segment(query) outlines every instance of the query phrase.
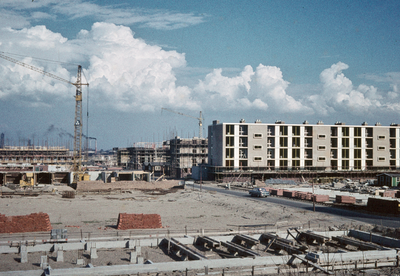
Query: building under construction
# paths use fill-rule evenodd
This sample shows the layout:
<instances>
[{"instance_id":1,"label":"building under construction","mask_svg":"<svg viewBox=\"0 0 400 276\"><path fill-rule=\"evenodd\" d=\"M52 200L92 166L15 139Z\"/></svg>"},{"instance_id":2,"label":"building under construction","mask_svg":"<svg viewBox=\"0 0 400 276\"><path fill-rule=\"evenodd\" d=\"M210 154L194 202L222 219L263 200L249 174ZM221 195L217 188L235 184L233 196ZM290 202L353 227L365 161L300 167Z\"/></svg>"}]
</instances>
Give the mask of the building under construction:
<instances>
[{"instance_id":1,"label":"building under construction","mask_svg":"<svg viewBox=\"0 0 400 276\"><path fill-rule=\"evenodd\" d=\"M152 172L155 176L159 176L164 174L169 176L169 168L167 160L168 156L169 148L168 146L161 143L139 142L140 143L135 143L133 147L123 148L116 148L114 149L117 153L118 166L122 166L127 169L140 170L144 170Z\"/></svg>"},{"instance_id":2,"label":"building under construction","mask_svg":"<svg viewBox=\"0 0 400 276\"><path fill-rule=\"evenodd\" d=\"M60 164L72 164L72 156L67 148L63 147L52 147L30 146L3 146L0 150L0 165L6 166L13 165L29 164L36 165L43 164L47 165Z\"/></svg>"},{"instance_id":3,"label":"building under construction","mask_svg":"<svg viewBox=\"0 0 400 276\"><path fill-rule=\"evenodd\" d=\"M189 138L183 139L177 136L175 138L165 141L161 144L157 143L136 143L133 147L123 148L116 148L117 152L118 165L126 168L144 170L153 172L155 176L160 175L164 175L176 178L182 178L192 173L192 167L201 165L202 164L207 164L208 160L208 139L204 138Z\"/></svg>"}]
</instances>

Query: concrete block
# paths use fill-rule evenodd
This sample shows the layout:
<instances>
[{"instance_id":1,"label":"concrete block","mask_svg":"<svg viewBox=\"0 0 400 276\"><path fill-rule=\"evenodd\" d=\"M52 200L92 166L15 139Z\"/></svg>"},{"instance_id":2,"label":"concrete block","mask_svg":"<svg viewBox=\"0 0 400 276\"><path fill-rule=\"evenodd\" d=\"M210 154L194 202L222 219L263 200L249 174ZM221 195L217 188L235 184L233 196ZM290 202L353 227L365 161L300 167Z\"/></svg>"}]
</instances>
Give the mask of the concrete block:
<instances>
[{"instance_id":1,"label":"concrete block","mask_svg":"<svg viewBox=\"0 0 400 276\"><path fill-rule=\"evenodd\" d=\"M48 267L48 260L47 255L45 256L41 256L40 264L40 268L45 269Z\"/></svg>"},{"instance_id":2,"label":"concrete block","mask_svg":"<svg viewBox=\"0 0 400 276\"><path fill-rule=\"evenodd\" d=\"M63 251L62 250L58 250L57 253L56 261L59 262L64 262L63 253Z\"/></svg>"},{"instance_id":3,"label":"concrete block","mask_svg":"<svg viewBox=\"0 0 400 276\"><path fill-rule=\"evenodd\" d=\"M60 244L56 244L58 243L54 244L53 249L54 252L62 251L63 250L63 246Z\"/></svg>"},{"instance_id":4,"label":"concrete block","mask_svg":"<svg viewBox=\"0 0 400 276\"><path fill-rule=\"evenodd\" d=\"M131 253L130 251L130 263L136 263L137 259L137 255L136 252L132 251Z\"/></svg>"},{"instance_id":5,"label":"concrete block","mask_svg":"<svg viewBox=\"0 0 400 276\"><path fill-rule=\"evenodd\" d=\"M387 237L382 236L377 234L358 230L350 230L349 235L350 236L364 241L376 243L380 245L392 248L400 248L400 240L398 239Z\"/></svg>"},{"instance_id":6,"label":"concrete block","mask_svg":"<svg viewBox=\"0 0 400 276\"><path fill-rule=\"evenodd\" d=\"M141 255L141 246L137 246L136 245L135 250L138 256Z\"/></svg>"},{"instance_id":7,"label":"concrete block","mask_svg":"<svg viewBox=\"0 0 400 276\"><path fill-rule=\"evenodd\" d=\"M7 254L11 253L18 254L19 252L19 247L11 247L7 245L8 246L0 246L0 254Z\"/></svg>"},{"instance_id":8,"label":"concrete block","mask_svg":"<svg viewBox=\"0 0 400 276\"><path fill-rule=\"evenodd\" d=\"M135 247L135 241L133 240L129 240L128 243L128 248L130 249L134 249Z\"/></svg>"},{"instance_id":9,"label":"concrete block","mask_svg":"<svg viewBox=\"0 0 400 276\"><path fill-rule=\"evenodd\" d=\"M84 260L82 259L77 259L76 264L79 265L84 265Z\"/></svg>"},{"instance_id":10,"label":"concrete block","mask_svg":"<svg viewBox=\"0 0 400 276\"><path fill-rule=\"evenodd\" d=\"M93 247L96 247L96 244L91 242L87 242L85 245L84 249L86 250L84 251L91 251L89 250Z\"/></svg>"},{"instance_id":11,"label":"concrete block","mask_svg":"<svg viewBox=\"0 0 400 276\"><path fill-rule=\"evenodd\" d=\"M21 245L20 250L20 263L27 263L28 261L28 256L27 247L25 245Z\"/></svg>"},{"instance_id":12,"label":"concrete block","mask_svg":"<svg viewBox=\"0 0 400 276\"><path fill-rule=\"evenodd\" d=\"M137 258L137 264L144 264L144 258L139 256Z\"/></svg>"},{"instance_id":13,"label":"concrete block","mask_svg":"<svg viewBox=\"0 0 400 276\"><path fill-rule=\"evenodd\" d=\"M97 252L97 248L93 247L90 249L90 257L91 259L95 259L98 258Z\"/></svg>"}]
</instances>

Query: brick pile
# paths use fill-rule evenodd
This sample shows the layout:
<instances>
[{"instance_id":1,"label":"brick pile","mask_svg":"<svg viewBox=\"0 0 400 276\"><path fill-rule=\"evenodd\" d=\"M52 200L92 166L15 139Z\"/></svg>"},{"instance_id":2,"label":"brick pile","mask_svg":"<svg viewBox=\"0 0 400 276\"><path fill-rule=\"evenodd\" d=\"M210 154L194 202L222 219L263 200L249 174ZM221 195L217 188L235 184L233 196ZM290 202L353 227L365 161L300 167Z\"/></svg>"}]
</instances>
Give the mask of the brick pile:
<instances>
[{"instance_id":1,"label":"brick pile","mask_svg":"<svg viewBox=\"0 0 400 276\"><path fill-rule=\"evenodd\" d=\"M384 191L381 195L383 197L388 197L395 198L396 196L397 190L386 190L388 191Z\"/></svg>"},{"instance_id":2,"label":"brick pile","mask_svg":"<svg viewBox=\"0 0 400 276\"><path fill-rule=\"evenodd\" d=\"M325 202L329 201L329 195L325 195L315 194L316 195L312 195L312 200L316 202Z\"/></svg>"},{"instance_id":3,"label":"brick pile","mask_svg":"<svg viewBox=\"0 0 400 276\"><path fill-rule=\"evenodd\" d=\"M296 191L288 190L283 190L283 194L282 192L283 197L294 198L296 195Z\"/></svg>"},{"instance_id":4,"label":"brick pile","mask_svg":"<svg viewBox=\"0 0 400 276\"><path fill-rule=\"evenodd\" d=\"M338 203L340 203L355 204L356 202L356 198L351 196L337 195L336 196L336 200L334 200Z\"/></svg>"},{"instance_id":5,"label":"brick pile","mask_svg":"<svg viewBox=\"0 0 400 276\"><path fill-rule=\"evenodd\" d=\"M52 230L49 215L45 213L31 213L33 214L22 216L10 216L8 217L4 215L0 214L0 233L11 233L34 232L48 231Z\"/></svg>"},{"instance_id":6,"label":"brick pile","mask_svg":"<svg viewBox=\"0 0 400 276\"><path fill-rule=\"evenodd\" d=\"M147 229L162 228L161 219L160 215L156 214L132 214L120 213L118 217L118 220L117 229L121 230L134 229Z\"/></svg>"},{"instance_id":7,"label":"brick pile","mask_svg":"<svg viewBox=\"0 0 400 276\"><path fill-rule=\"evenodd\" d=\"M271 195L282 196L283 196L283 189L271 189L270 192Z\"/></svg>"}]
</instances>

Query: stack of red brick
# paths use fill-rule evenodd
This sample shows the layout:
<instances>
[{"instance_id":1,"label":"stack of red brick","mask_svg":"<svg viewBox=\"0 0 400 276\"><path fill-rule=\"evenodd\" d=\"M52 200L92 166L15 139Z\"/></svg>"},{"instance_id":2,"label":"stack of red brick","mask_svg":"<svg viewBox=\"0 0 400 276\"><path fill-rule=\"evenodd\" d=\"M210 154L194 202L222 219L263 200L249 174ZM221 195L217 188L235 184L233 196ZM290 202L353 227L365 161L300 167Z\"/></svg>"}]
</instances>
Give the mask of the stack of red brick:
<instances>
[{"instance_id":1,"label":"stack of red brick","mask_svg":"<svg viewBox=\"0 0 400 276\"><path fill-rule=\"evenodd\" d=\"M271 195L282 196L283 196L283 189L271 189L270 192Z\"/></svg>"},{"instance_id":2,"label":"stack of red brick","mask_svg":"<svg viewBox=\"0 0 400 276\"><path fill-rule=\"evenodd\" d=\"M312 194L312 199L310 200L317 202L325 202L329 201L329 195L314 194L313 196Z\"/></svg>"},{"instance_id":3,"label":"stack of red brick","mask_svg":"<svg viewBox=\"0 0 400 276\"><path fill-rule=\"evenodd\" d=\"M290 190L283 190L282 195L284 196L282 197L294 198L296 195L296 191Z\"/></svg>"},{"instance_id":4,"label":"stack of red brick","mask_svg":"<svg viewBox=\"0 0 400 276\"><path fill-rule=\"evenodd\" d=\"M397 193L397 190L388 190L386 191L385 191L382 193L381 194L382 197L388 197L395 198Z\"/></svg>"},{"instance_id":5,"label":"stack of red brick","mask_svg":"<svg viewBox=\"0 0 400 276\"><path fill-rule=\"evenodd\" d=\"M311 200L312 198L312 193L306 192L297 191L295 197L299 199L306 200Z\"/></svg>"},{"instance_id":6,"label":"stack of red brick","mask_svg":"<svg viewBox=\"0 0 400 276\"><path fill-rule=\"evenodd\" d=\"M132 214L120 213L118 217L118 220L117 229L121 230L134 229L147 229L162 228L161 219L160 215L156 214Z\"/></svg>"},{"instance_id":7,"label":"stack of red brick","mask_svg":"<svg viewBox=\"0 0 400 276\"><path fill-rule=\"evenodd\" d=\"M10 216L8 217L4 215L0 214L0 233L12 233L33 232L48 231L52 230L50 220L48 214L44 213L31 213L33 214L22 216Z\"/></svg>"},{"instance_id":8,"label":"stack of red brick","mask_svg":"<svg viewBox=\"0 0 400 276\"><path fill-rule=\"evenodd\" d=\"M355 204L356 202L356 198L351 196L337 195L336 196L336 202L339 203Z\"/></svg>"}]
</instances>

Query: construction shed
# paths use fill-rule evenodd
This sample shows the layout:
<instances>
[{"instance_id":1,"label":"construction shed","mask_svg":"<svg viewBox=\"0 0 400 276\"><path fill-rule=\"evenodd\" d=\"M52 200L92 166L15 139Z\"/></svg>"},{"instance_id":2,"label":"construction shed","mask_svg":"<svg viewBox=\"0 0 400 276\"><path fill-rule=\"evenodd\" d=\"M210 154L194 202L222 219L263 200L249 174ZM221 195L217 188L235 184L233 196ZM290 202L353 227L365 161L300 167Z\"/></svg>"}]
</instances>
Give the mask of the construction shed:
<instances>
[{"instance_id":1,"label":"construction shed","mask_svg":"<svg viewBox=\"0 0 400 276\"><path fill-rule=\"evenodd\" d=\"M399 183L400 181L400 174L398 173L382 173L384 174L380 174L377 176L378 180L378 186L399 187L400 187Z\"/></svg>"},{"instance_id":2,"label":"construction shed","mask_svg":"<svg viewBox=\"0 0 400 276\"><path fill-rule=\"evenodd\" d=\"M384 199L369 197L368 200L367 204L367 208L369 211L381 213L400 214L400 201L396 199L390 199L386 198Z\"/></svg>"}]
</instances>

